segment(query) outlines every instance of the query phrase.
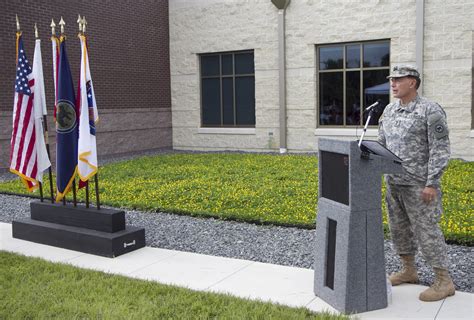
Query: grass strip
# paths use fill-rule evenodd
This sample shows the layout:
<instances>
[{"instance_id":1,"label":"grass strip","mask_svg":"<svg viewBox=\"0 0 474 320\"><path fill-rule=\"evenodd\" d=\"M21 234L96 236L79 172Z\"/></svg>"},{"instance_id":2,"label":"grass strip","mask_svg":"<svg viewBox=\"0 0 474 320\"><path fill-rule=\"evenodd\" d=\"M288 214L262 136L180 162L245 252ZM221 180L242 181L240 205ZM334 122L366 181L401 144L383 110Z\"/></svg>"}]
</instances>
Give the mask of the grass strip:
<instances>
[{"instance_id":1,"label":"grass strip","mask_svg":"<svg viewBox=\"0 0 474 320\"><path fill-rule=\"evenodd\" d=\"M345 316L322 313L314 313L304 308L292 308L280 305L237 298L228 295L199 292L172 286L94 271L86 270L62 264L48 262L41 259L27 257L3 251L0 251L0 306L0 319L329 319L349 319Z\"/></svg>"}]
</instances>

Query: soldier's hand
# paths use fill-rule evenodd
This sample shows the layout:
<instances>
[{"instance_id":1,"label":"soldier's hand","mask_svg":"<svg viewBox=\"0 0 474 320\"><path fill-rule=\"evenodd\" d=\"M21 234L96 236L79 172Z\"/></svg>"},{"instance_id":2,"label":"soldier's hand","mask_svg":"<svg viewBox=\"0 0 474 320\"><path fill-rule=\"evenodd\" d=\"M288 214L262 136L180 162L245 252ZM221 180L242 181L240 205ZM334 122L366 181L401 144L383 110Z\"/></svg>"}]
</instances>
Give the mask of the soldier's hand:
<instances>
[{"instance_id":1,"label":"soldier's hand","mask_svg":"<svg viewBox=\"0 0 474 320\"><path fill-rule=\"evenodd\" d=\"M425 187L422 192L422 196L421 194L422 199L425 203L429 203L435 200L437 196L437 189L435 188L429 187Z\"/></svg>"}]
</instances>

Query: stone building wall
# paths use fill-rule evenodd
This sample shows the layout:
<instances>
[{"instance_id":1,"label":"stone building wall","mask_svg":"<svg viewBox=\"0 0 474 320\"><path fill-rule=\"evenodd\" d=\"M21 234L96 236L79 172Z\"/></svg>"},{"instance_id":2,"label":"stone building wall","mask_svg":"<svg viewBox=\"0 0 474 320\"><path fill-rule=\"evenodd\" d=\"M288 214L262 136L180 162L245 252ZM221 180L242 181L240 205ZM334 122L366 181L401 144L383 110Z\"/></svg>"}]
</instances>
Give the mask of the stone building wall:
<instances>
[{"instance_id":1,"label":"stone building wall","mask_svg":"<svg viewBox=\"0 0 474 320\"><path fill-rule=\"evenodd\" d=\"M277 20L278 11L270 0L227 1L215 0L175 0L170 2L170 45L173 145L174 149L218 150L279 151L278 25ZM317 127L317 106L316 45L326 44L390 39L390 65L401 63L416 63L416 2L411 0L393 1L337 1L329 2L310 0L293 0L286 10L287 131L287 143L289 152L304 152L317 150L317 137L322 136L334 136L353 140L362 130L338 128L329 129ZM439 102L445 109L448 115L453 156L474 160L474 153L471 123L472 101L473 26L474 6L473 1L452 1L434 0L425 2L423 95ZM254 49L255 69L256 129L230 128L200 128L200 91L199 54L206 53L245 50ZM374 138L376 134L376 128L369 130L368 136Z\"/></svg>"}]
</instances>

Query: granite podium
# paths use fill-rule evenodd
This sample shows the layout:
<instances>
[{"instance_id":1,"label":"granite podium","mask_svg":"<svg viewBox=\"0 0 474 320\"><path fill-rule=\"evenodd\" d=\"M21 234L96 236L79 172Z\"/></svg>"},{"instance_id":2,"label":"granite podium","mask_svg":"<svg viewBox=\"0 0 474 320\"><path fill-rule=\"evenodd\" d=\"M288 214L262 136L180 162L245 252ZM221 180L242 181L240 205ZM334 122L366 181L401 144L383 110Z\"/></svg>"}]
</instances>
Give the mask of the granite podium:
<instances>
[{"instance_id":1,"label":"granite podium","mask_svg":"<svg viewBox=\"0 0 474 320\"><path fill-rule=\"evenodd\" d=\"M402 172L401 163L391 158L361 151L357 142L321 138L319 142L319 191L316 238L314 293L342 313L358 313L387 307L387 294L384 255L384 242L381 207L381 190L382 174Z\"/></svg>"}]
</instances>

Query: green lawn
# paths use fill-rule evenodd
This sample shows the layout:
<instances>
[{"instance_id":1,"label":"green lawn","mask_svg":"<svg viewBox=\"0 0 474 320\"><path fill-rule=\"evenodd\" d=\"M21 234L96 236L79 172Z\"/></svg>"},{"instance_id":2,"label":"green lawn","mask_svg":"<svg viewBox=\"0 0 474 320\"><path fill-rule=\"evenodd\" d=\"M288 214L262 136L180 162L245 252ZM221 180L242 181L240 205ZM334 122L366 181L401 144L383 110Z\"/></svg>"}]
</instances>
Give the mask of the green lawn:
<instances>
[{"instance_id":1,"label":"green lawn","mask_svg":"<svg viewBox=\"0 0 474 320\"><path fill-rule=\"evenodd\" d=\"M317 196L317 172L318 164L316 156L303 155L224 154L205 153L207 154L172 154L152 156L106 165L100 168L101 202L113 206L140 210L161 211L199 216L210 216L226 219L314 228L315 224ZM470 245L474 244L474 163L457 160L452 160L443 178L442 185L444 196L443 202L445 211L441 223L447 241ZM0 191L27 193L19 181L0 183ZM386 209L384 205L384 224L387 231ZM82 190L78 198L85 199Z\"/></svg>"},{"instance_id":2,"label":"green lawn","mask_svg":"<svg viewBox=\"0 0 474 320\"><path fill-rule=\"evenodd\" d=\"M303 308L292 308L269 303L265 303L236 298L227 295L206 293L145 281L93 271L85 270L66 265L53 263L0 251L0 319L348 319L348 317L323 313L313 313Z\"/></svg>"}]
</instances>

